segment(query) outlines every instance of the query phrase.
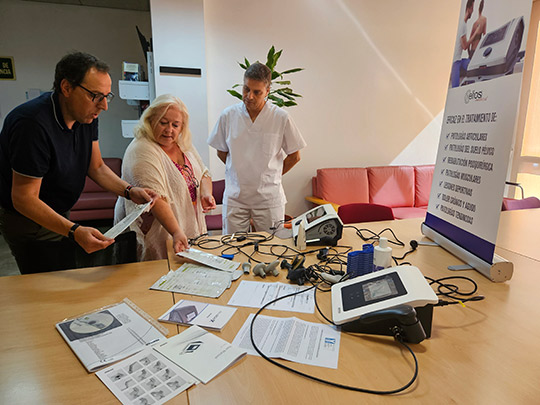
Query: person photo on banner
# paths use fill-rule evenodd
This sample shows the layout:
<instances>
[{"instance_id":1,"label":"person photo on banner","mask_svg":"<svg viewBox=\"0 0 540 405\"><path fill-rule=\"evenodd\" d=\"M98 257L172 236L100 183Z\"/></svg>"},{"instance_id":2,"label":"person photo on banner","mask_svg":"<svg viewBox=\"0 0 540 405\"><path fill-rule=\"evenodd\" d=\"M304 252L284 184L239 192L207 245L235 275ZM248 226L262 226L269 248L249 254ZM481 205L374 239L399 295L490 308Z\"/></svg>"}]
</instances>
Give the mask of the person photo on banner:
<instances>
[{"instance_id":1,"label":"person photo on banner","mask_svg":"<svg viewBox=\"0 0 540 405\"><path fill-rule=\"evenodd\" d=\"M467 22L472 16L474 8L474 0L467 0L464 18L459 21L458 32L455 45L453 63L451 73L451 87L454 88L459 86L461 76L463 76L467 70L470 58L462 58L462 53L466 50L468 51L472 41L475 37L475 31L467 40Z\"/></svg>"},{"instance_id":2,"label":"person photo on banner","mask_svg":"<svg viewBox=\"0 0 540 405\"><path fill-rule=\"evenodd\" d=\"M473 55L479 44L484 35L486 35L487 27L487 18L483 14L484 4L484 0L481 0L479 4L478 13L478 17L474 23L472 27L470 39L470 45L468 51L469 55L469 59L472 59Z\"/></svg>"}]
</instances>

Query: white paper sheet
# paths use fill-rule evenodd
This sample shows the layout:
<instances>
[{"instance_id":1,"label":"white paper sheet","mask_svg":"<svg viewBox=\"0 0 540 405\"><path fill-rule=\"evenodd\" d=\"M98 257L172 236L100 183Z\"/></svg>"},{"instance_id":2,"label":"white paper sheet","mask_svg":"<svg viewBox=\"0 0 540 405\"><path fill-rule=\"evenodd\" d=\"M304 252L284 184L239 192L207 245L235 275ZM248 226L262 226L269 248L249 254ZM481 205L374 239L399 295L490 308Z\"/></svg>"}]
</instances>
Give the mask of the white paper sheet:
<instances>
[{"instance_id":1,"label":"white paper sheet","mask_svg":"<svg viewBox=\"0 0 540 405\"><path fill-rule=\"evenodd\" d=\"M232 261L215 255L192 248L190 248L182 252L177 253L178 256L186 258L205 265L209 267L213 268L227 272L232 272L238 269L241 263Z\"/></svg>"},{"instance_id":2,"label":"white paper sheet","mask_svg":"<svg viewBox=\"0 0 540 405\"><path fill-rule=\"evenodd\" d=\"M299 291L307 289L308 287L286 284L278 282L270 283L242 280L227 305L259 308L270 301L279 297ZM314 313L314 290L308 292L301 293L279 301L266 308L270 309L306 313Z\"/></svg>"},{"instance_id":3,"label":"white paper sheet","mask_svg":"<svg viewBox=\"0 0 540 405\"><path fill-rule=\"evenodd\" d=\"M215 298L220 296L231 284L231 273L220 271L196 264L188 263L184 263L175 271L170 271L155 282L150 288L151 289L172 292Z\"/></svg>"},{"instance_id":4,"label":"white paper sheet","mask_svg":"<svg viewBox=\"0 0 540 405\"><path fill-rule=\"evenodd\" d=\"M138 205L135 210L125 217L119 222L107 231L104 235L109 238L115 238L131 225L134 221L138 218L146 211L147 211L149 206L150 206L151 202L149 202L144 204Z\"/></svg>"},{"instance_id":5,"label":"white paper sheet","mask_svg":"<svg viewBox=\"0 0 540 405\"><path fill-rule=\"evenodd\" d=\"M196 382L194 378L168 359L150 347L137 354L96 373L97 377L103 382L122 404L134 404L138 405L147 404L159 405L164 403L181 393Z\"/></svg>"},{"instance_id":6,"label":"white paper sheet","mask_svg":"<svg viewBox=\"0 0 540 405\"><path fill-rule=\"evenodd\" d=\"M124 301L116 305L73 319L56 324L56 328L86 368L91 372L124 358L141 350L151 344L167 338L140 314ZM157 326L163 328L162 324Z\"/></svg>"},{"instance_id":7,"label":"white paper sheet","mask_svg":"<svg viewBox=\"0 0 540 405\"><path fill-rule=\"evenodd\" d=\"M210 329L221 330L236 312L236 308L226 306L211 304L195 301L185 300L181 300L173 306L164 314L157 319L163 322L190 325L195 325Z\"/></svg>"},{"instance_id":8,"label":"white paper sheet","mask_svg":"<svg viewBox=\"0 0 540 405\"><path fill-rule=\"evenodd\" d=\"M237 361L246 354L246 351L232 345L226 341L203 329L197 326L193 326L188 329L164 342L157 344L154 348L190 374L205 384Z\"/></svg>"},{"instance_id":9,"label":"white paper sheet","mask_svg":"<svg viewBox=\"0 0 540 405\"><path fill-rule=\"evenodd\" d=\"M333 326L303 321L294 317L288 318L281 318L259 315L254 324L253 334L256 345L267 357L280 358L299 363L336 369L338 365L340 340L340 333ZM251 355L258 355L251 342L250 333L250 327L254 314L250 314L248 318L236 336L232 344L246 351Z\"/></svg>"}]
</instances>

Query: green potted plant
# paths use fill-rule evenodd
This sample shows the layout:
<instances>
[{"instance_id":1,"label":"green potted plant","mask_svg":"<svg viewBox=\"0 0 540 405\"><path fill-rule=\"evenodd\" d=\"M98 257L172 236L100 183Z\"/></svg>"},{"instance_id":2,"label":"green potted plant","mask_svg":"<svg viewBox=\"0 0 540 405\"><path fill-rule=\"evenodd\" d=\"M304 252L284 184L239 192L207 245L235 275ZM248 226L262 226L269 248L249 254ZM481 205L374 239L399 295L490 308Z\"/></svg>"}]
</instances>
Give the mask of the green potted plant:
<instances>
[{"instance_id":1,"label":"green potted plant","mask_svg":"<svg viewBox=\"0 0 540 405\"><path fill-rule=\"evenodd\" d=\"M282 49L276 52L274 46L272 46L267 55L267 60L265 64L269 67L272 72L272 77L271 90L269 93L268 98L276 105L280 107L289 107L297 105L296 98L299 97L303 97L299 94L295 93L290 86L292 81L284 79L284 75L286 75L304 70L303 68L296 68L290 69L280 72L274 69L282 53ZM236 84L226 92L239 99L242 100L242 94L233 89L244 84ZM238 62L239 66L245 70L252 64L244 57L244 63Z\"/></svg>"}]
</instances>

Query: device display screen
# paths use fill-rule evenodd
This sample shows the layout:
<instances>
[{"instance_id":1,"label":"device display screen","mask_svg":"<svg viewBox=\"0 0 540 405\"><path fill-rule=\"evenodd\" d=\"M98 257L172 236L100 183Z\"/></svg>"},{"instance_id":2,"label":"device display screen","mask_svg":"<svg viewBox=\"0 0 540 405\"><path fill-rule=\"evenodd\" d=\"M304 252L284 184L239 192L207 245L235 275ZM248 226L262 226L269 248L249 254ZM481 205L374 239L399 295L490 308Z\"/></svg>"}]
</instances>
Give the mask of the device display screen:
<instances>
[{"instance_id":1,"label":"device display screen","mask_svg":"<svg viewBox=\"0 0 540 405\"><path fill-rule=\"evenodd\" d=\"M314 210L307 213L306 216L307 223L309 224L318 219L322 217L326 214L324 207L320 206Z\"/></svg>"},{"instance_id":2,"label":"device display screen","mask_svg":"<svg viewBox=\"0 0 540 405\"><path fill-rule=\"evenodd\" d=\"M407 294L407 292L397 272L393 272L385 275L353 284L342 288L343 311L347 311Z\"/></svg>"}]
</instances>

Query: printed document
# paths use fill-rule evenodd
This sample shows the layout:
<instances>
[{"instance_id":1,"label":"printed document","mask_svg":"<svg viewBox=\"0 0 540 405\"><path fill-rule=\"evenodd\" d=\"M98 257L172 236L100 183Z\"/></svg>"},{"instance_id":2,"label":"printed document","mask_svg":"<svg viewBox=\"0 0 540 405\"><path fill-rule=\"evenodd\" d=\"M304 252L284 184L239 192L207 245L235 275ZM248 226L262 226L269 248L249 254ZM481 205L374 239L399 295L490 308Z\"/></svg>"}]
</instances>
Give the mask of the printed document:
<instances>
[{"instance_id":1,"label":"printed document","mask_svg":"<svg viewBox=\"0 0 540 405\"><path fill-rule=\"evenodd\" d=\"M158 318L159 321L178 324L191 325L195 325L210 329L221 330L236 312L236 308L226 306L211 304L195 301L185 300L181 300L173 306L164 314Z\"/></svg>"},{"instance_id":2,"label":"printed document","mask_svg":"<svg viewBox=\"0 0 540 405\"><path fill-rule=\"evenodd\" d=\"M122 404L151 404L156 405L165 403L188 388L196 382L193 377L169 360L149 347L131 357L102 370L96 373L97 377L103 382Z\"/></svg>"},{"instance_id":3,"label":"printed document","mask_svg":"<svg viewBox=\"0 0 540 405\"><path fill-rule=\"evenodd\" d=\"M130 214L125 217L119 222L107 231L104 235L109 238L115 238L125 230L138 218L145 212L148 211L149 205L150 207L151 202L146 203L138 205L135 210L133 210Z\"/></svg>"},{"instance_id":4,"label":"printed document","mask_svg":"<svg viewBox=\"0 0 540 405\"><path fill-rule=\"evenodd\" d=\"M151 289L186 294L215 298L219 297L231 284L231 273L221 271L197 264L188 263L184 263L175 271L169 271L169 273L161 277L149 288Z\"/></svg>"},{"instance_id":5,"label":"printed document","mask_svg":"<svg viewBox=\"0 0 540 405\"><path fill-rule=\"evenodd\" d=\"M230 273L238 269L241 263L237 262L218 256L192 248L186 250L175 254L177 255L204 265L213 268Z\"/></svg>"},{"instance_id":6,"label":"printed document","mask_svg":"<svg viewBox=\"0 0 540 405\"><path fill-rule=\"evenodd\" d=\"M56 328L89 372L93 372L100 368L127 357L143 349L148 345L166 339L165 334L169 331L161 325L127 299L122 302L76 318L57 323Z\"/></svg>"},{"instance_id":7,"label":"printed document","mask_svg":"<svg viewBox=\"0 0 540 405\"><path fill-rule=\"evenodd\" d=\"M193 376L205 384L237 361L246 354L246 351L232 345L226 341L203 329L197 326L191 326L190 328L164 342L155 345L153 348L162 354Z\"/></svg>"},{"instance_id":8,"label":"printed document","mask_svg":"<svg viewBox=\"0 0 540 405\"><path fill-rule=\"evenodd\" d=\"M303 321L294 317L288 318L280 318L258 315L254 323L253 334L255 345L267 356L273 358L280 358L298 363L337 369L338 365L340 338L340 333L333 326ZM250 314L248 318L235 338L232 344L246 351L251 355L259 355L252 345L250 335L250 328L254 314Z\"/></svg>"},{"instance_id":9,"label":"printed document","mask_svg":"<svg viewBox=\"0 0 540 405\"><path fill-rule=\"evenodd\" d=\"M277 282L273 282L269 283L253 281L242 280L227 305L258 308L279 297L307 289L308 287L294 285ZM267 309L307 313L313 313L315 305L314 302L314 292L313 289L307 292L298 294L279 301L267 307Z\"/></svg>"}]
</instances>

